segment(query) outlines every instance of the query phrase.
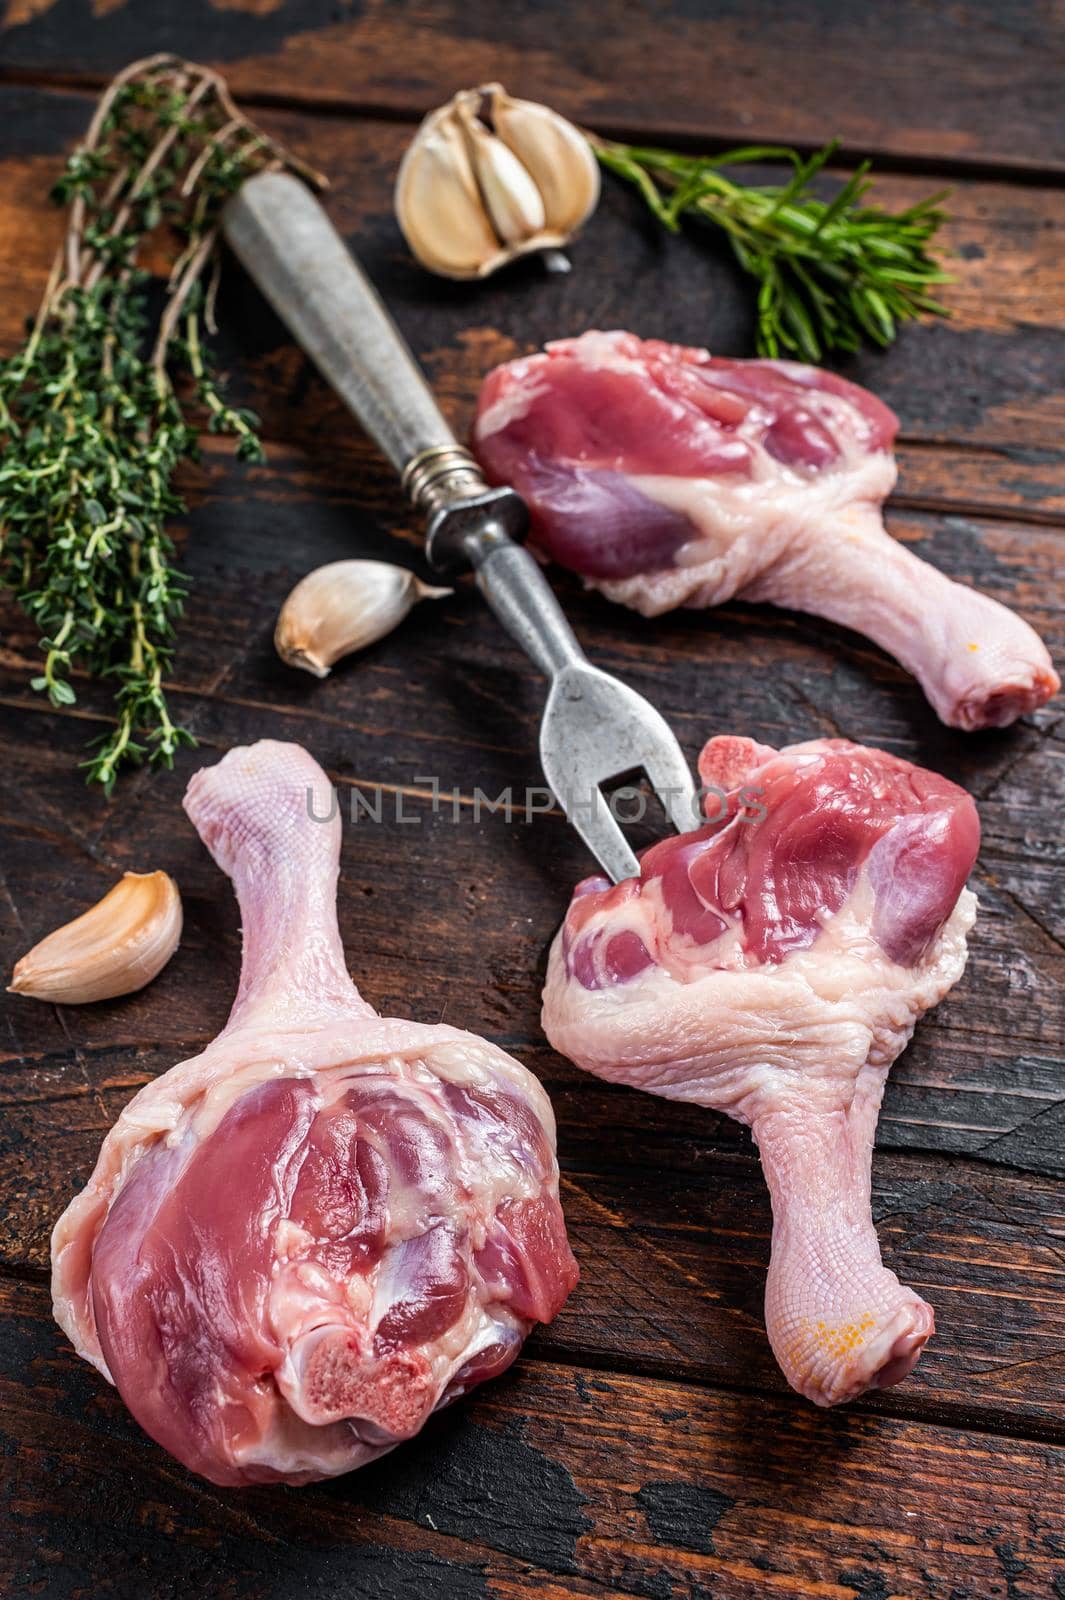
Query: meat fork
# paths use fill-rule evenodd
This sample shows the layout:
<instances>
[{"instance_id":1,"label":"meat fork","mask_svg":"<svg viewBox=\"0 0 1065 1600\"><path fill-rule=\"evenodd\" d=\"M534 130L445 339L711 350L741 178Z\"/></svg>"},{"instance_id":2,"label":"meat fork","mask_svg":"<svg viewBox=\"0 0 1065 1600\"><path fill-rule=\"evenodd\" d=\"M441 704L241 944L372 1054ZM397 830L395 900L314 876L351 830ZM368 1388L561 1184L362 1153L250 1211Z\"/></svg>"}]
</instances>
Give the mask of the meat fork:
<instances>
[{"instance_id":1,"label":"meat fork","mask_svg":"<svg viewBox=\"0 0 1065 1600\"><path fill-rule=\"evenodd\" d=\"M502 624L550 682L540 733L540 756L546 780L578 833L613 882L639 874L638 862L602 792L606 783L642 768L676 829L686 832L699 821L695 788L686 759L665 720L643 697L587 660L534 557L518 543L528 529L528 508L512 488L489 488L471 454L456 442L404 340L358 264L309 190L289 173L267 172L250 179L227 204L222 225L227 241L282 320L399 473L406 495L427 518L427 555L435 570L448 573L472 566L482 593Z\"/></svg>"}]
</instances>

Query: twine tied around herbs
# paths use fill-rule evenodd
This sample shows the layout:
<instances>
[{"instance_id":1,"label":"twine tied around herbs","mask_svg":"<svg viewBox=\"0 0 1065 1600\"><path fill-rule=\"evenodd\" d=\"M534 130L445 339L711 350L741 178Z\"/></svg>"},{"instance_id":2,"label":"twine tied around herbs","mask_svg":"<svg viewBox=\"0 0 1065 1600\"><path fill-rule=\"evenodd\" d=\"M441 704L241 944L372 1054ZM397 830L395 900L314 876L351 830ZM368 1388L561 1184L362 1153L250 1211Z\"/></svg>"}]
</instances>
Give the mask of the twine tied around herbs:
<instances>
[{"instance_id":1,"label":"twine tied around herbs","mask_svg":"<svg viewBox=\"0 0 1065 1600\"><path fill-rule=\"evenodd\" d=\"M283 167L319 189L326 181L258 128L237 109L220 74L170 55L158 55L128 66L103 92L86 133L52 192L67 212L67 226L38 311L22 347L0 366L0 577L41 631L42 670L31 683L57 707L75 703L74 673L115 683L113 719L82 766L109 794L122 767L143 761L166 766L193 735L172 720L163 685L186 589L166 524L186 509L172 482L180 461L197 456L201 429L235 438L237 458L253 464L264 459L255 414L228 404L207 350L215 331L221 210L227 198L256 172ZM167 280L160 307L152 279Z\"/></svg>"}]
</instances>

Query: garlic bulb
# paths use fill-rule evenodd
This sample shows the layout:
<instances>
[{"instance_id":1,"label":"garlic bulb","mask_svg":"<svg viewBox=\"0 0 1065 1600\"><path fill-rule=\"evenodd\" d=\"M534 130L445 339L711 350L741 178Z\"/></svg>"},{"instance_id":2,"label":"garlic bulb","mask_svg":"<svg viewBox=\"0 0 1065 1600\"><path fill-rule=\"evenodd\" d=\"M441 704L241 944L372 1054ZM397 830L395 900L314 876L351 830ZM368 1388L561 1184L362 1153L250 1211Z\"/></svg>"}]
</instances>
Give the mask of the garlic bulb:
<instances>
[{"instance_id":1,"label":"garlic bulb","mask_svg":"<svg viewBox=\"0 0 1065 1600\"><path fill-rule=\"evenodd\" d=\"M94 907L40 941L16 963L9 991L56 1003L79 1004L120 996L140 989L156 977L176 950L182 931L182 905L176 882L161 870L145 874L128 872Z\"/></svg>"},{"instance_id":2,"label":"garlic bulb","mask_svg":"<svg viewBox=\"0 0 1065 1600\"><path fill-rule=\"evenodd\" d=\"M419 601L449 595L453 590L426 585L410 570L379 561L352 559L328 564L311 572L296 585L281 608L275 631L275 646L282 660L324 679L337 659L375 642L393 630Z\"/></svg>"},{"instance_id":3,"label":"garlic bulb","mask_svg":"<svg viewBox=\"0 0 1065 1600\"><path fill-rule=\"evenodd\" d=\"M498 83L461 92L424 120L401 162L395 190L395 213L408 244L421 265L441 275L461 279L485 277L518 256L536 251L558 250L596 208L600 187L598 165L588 141L578 129L546 106L510 97Z\"/></svg>"}]
</instances>

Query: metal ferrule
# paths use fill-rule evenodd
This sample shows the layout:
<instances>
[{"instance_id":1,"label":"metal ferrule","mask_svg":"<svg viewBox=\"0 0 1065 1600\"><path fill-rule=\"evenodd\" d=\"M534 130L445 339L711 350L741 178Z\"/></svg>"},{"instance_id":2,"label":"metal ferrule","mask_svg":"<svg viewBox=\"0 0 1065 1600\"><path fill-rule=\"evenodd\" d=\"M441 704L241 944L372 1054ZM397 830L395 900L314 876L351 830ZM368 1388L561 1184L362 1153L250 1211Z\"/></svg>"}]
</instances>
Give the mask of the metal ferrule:
<instances>
[{"instance_id":1,"label":"metal ferrule","mask_svg":"<svg viewBox=\"0 0 1065 1600\"><path fill-rule=\"evenodd\" d=\"M479 588L505 628L552 683L541 733L541 755L546 778L556 793L598 796L603 779L643 766L679 829L691 827L695 794L684 756L664 721L642 698L588 663L533 555L518 543L528 529L528 507L512 488L488 486L472 455L455 440L407 346L371 286L311 193L292 175L276 171L256 174L226 203L223 224L228 242L312 359L394 466L411 501L427 517L429 561L441 572L473 566ZM639 865L615 818L599 804L585 810L577 803L566 808L572 822L615 882L637 874Z\"/></svg>"},{"instance_id":2,"label":"metal ferrule","mask_svg":"<svg viewBox=\"0 0 1065 1600\"><path fill-rule=\"evenodd\" d=\"M421 451L406 464L401 479L403 491L414 505L428 515L453 502L483 493L487 485L474 458L468 450L458 444L435 445Z\"/></svg>"}]
</instances>

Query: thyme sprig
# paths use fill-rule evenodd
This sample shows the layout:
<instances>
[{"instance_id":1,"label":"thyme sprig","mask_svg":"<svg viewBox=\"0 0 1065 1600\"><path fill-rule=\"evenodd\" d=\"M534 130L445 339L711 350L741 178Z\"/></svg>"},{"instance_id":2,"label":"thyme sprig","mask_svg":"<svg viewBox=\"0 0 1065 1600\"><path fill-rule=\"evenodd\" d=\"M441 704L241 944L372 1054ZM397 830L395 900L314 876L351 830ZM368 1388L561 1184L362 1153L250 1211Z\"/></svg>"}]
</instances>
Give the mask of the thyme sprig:
<instances>
[{"instance_id":1,"label":"thyme sprig","mask_svg":"<svg viewBox=\"0 0 1065 1600\"><path fill-rule=\"evenodd\" d=\"M173 480L180 462L196 455L201 427L234 437L237 457L250 463L263 458L253 413L228 406L205 347L214 324L219 216L223 202L248 176L268 166L284 165L319 183L235 108L222 78L204 67L161 55L129 67L104 91L86 135L55 187L54 199L67 208L67 228L35 320L21 349L0 366L0 581L12 588L41 633L42 670L31 681L57 708L75 703L74 672L111 680L115 686L115 719L84 764L88 778L110 792L122 766L142 761L171 766L175 751L193 736L172 719L163 686L186 588L166 525L185 508ZM152 288L152 276L166 277L165 295Z\"/></svg>"},{"instance_id":2,"label":"thyme sprig","mask_svg":"<svg viewBox=\"0 0 1065 1600\"><path fill-rule=\"evenodd\" d=\"M867 339L885 347L895 339L898 324L926 313L949 315L929 290L950 280L928 248L946 214L939 208L945 194L935 194L896 214L865 202L870 164L865 161L830 201L813 194L811 184L836 152L835 142L805 161L795 150L776 146L749 146L712 157L695 157L590 138L601 165L635 185L653 213L670 231L678 231L685 215L725 230L740 266L758 281L757 342L760 354L773 357L790 354L815 363L829 352L853 352ZM722 167L787 160L794 170L784 185L743 185L726 176Z\"/></svg>"}]
</instances>

